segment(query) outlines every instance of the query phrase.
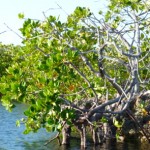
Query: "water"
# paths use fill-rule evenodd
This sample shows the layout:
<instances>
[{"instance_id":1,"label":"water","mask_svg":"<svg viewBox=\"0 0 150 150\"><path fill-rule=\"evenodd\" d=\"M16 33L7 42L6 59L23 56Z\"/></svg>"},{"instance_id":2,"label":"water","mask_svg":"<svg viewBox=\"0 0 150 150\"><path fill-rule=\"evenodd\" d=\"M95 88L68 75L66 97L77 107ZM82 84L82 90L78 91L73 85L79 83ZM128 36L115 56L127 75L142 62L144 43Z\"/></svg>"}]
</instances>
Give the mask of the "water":
<instances>
[{"instance_id":1,"label":"water","mask_svg":"<svg viewBox=\"0 0 150 150\"><path fill-rule=\"evenodd\" d=\"M28 107L22 104L18 104L16 108L14 108L13 112L10 113L5 110L5 108L0 105L0 150L29 150L35 148L40 150L43 149L43 142L44 144L46 140L50 138L50 133L48 133L44 130L41 130L37 133L32 133L28 135L23 135L24 127L22 124L20 127L16 127L16 121L17 119L21 119L23 116L23 111Z\"/></svg>"},{"instance_id":2,"label":"water","mask_svg":"<svg viewBox=\"0 0 150 150\"><path fill-rule=\"evenodd\" d=\"M55 135L47 132L43 129L39 130L39 132L37 133L33 133L26 135L23 134L24 128L23 124L19 127L16 127L16 121L17 119L21 119L24 115L23 116L23 111L28 107L22 104L18 104L16 108L10 113L6 111L4 107L1 106L1 103L0 105L0 150L80 150L80 143L79 139L77 139L71 140L71 145L68 147L63 146L59 146L58 141L56 140L52 141L51 143L44 147L44 143L49 139ZM131 141L133 142L117 143L107 143L100 146L95 147L90 144L88 144L88 146L87 150L145 150L145 148L142 148L141 144ZM144 145L146 148L148 150L150 149L150 145Z\"/></svg>"}]
</instances>

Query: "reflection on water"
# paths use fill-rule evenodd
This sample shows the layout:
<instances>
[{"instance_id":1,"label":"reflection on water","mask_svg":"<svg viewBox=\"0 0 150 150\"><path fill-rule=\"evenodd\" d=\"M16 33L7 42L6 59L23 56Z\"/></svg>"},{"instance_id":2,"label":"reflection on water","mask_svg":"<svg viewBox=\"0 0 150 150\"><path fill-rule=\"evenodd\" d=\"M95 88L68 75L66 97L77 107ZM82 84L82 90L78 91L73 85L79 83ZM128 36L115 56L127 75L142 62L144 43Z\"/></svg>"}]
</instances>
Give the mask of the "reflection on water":
<instances>
[{"instance_id":1,"label":"reflection on water","mask_svg":"<svg viewBox=\"0 0 150 150\"><path fill-rule=\"evenodd\" d=\"M23 111L28 107L22 104L17 104L17 106L13 111L12 113L7 112L4 107L1 106L1 103L0 105L0 150L48 150L80 150L80 143L79 139L75 139L71 141L71 145L66 147L67 146L59 146L58 141L56 140L52 141L51 143L46 146L44 146L44 144L49 138L55 136L52 134L48 133L43 129L42 129L37 133L32 133L28 135L25 135L22 133L24 129L24 126L22 125L18 128L15 123L17 119L21 119L23 116ZM146 148L141 148L141 145L136 142L135 142L131 141L133 142L118 143L112 142L108 142L102 145L95 146L95 147L90 144L87 149L88 150L141 150L150 149L150 146L148 145L147 144Z\"/></svg>"}]
</instances>

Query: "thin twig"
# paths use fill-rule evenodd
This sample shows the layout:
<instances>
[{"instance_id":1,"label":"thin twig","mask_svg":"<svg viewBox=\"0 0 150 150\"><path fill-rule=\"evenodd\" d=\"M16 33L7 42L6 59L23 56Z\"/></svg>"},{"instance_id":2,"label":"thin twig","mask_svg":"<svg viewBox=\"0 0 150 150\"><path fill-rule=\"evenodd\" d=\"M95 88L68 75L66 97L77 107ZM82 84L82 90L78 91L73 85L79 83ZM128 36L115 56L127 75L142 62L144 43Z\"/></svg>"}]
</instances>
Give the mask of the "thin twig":
<instances>
[{"instance_id":1,"label":"thin twig","mask_svg":"<svg viewBox=\"0 0 150 150\"><path fill-rule=\"evenodd\" d=\"M42 49L36 46L35 48L39 51L45 55L43 56L49 57L50 55L45 53Z\"/></svg>"},{"instance_id":2,"label":"thin twig","mask_svg":"<svg viewBox=\"0 0 150 150\"><path fill-rule=\"evenodd\" d=\"M63 10L66 15L69 16L69 14L57 3L56 3L59 8Z\"/></svg>"},{"instance_id":3,"label":"thin twig","mask_svg":"<svg viewBox=\"0 0 150 150\"><path fill-rule=\"evenodd\" d=\"M22 39L25 39L21 36L16 32L12 29L5 23L3 24L12 32Z\"/></svg>"},{"instance_id":4,"label":"thin twig","mask_svg":"<svg viewBox=\"0 0 150 150\"><path fill-rule=\"evenodd\" d=\"M49 143L56 139L60 140L59 141L59 145L61 145L60 139L59 134L60 136L60 132L58 132L55 137L54 137L45 143L44 146L48 145Z\"/></svg>"},{"instance_id":5,"label":"thin twig","mask_svg":"<svg viewBox=\"0 0 150 150\"><path fill-rule=\"evenodd\" d=\"M2 34L8 31L2 31L4 32L0 32L0 34Z\"/></svg>"},{"instance_id":6,"label":"thin twig","mask_svg":"<svg viewBox=\"0 0 150 150\"><path fill-rule=\"evenodd\" d=\"M87 83L89 87L90 87L94 94L96 99L96 104L98 101L98 96L96 92L92 86L90 82L83 73L78 70L76 66L74 66L74 64L70 62L69 63L77 72Z\"/></svg>"}]
</instances>

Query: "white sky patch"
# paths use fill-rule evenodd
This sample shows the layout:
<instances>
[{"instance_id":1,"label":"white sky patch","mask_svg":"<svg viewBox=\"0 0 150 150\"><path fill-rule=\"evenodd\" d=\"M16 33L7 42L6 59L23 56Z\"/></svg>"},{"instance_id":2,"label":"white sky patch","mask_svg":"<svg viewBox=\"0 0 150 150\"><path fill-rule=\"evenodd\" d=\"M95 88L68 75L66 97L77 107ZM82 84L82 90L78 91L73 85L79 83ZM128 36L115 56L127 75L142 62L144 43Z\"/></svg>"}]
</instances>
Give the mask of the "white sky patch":
<instances>
[{"instance_id":1,"label":"white sky patch","mask_svg":"<svg viewBox=\"0 0 150 150\"><path fill-rule=\"evenodd\" d=\"M10 31L9 27L10 28L16 33L21 35L20 31L17 30L22 27L23 21L23 20L18 19L18 15L19 13L23 13L25 14L25 18L37 19L44 20L44 16L42 12L48 10L46 13L46 16L52 15L56 16L60 16L60 19L64 20L67 16L66 13L70 14L71 13L72 13L77 6L86 7L90 8L92 12L96 13L95 14L99 12L99 10L104 10L106 5L106 0L93 1L89 0L83 0L85 1L79 0L70 1L66 0L37 0L5 0L1 2L0 9L0 42L7 44L13 43L14 44L20 44L21 42L21 38L11 31ZM60 5L62 7L64 11L63 11L59 9L48 9L51 8L59 8ZM6 25L3 24L5 23ZM6 27L8 26L9 28ZM3 32L6 31L8 32Z\"/></svg>"}]
</instances>

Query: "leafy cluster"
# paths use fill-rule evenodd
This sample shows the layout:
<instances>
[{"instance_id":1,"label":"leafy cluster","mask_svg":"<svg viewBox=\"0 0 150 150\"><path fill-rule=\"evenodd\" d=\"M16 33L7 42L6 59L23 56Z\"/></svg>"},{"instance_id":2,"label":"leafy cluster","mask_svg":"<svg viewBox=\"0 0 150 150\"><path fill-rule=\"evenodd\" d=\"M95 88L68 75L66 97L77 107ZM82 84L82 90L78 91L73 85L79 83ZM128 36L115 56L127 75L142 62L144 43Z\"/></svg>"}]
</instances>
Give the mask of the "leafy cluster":
<instances>
[{"instance_id":1,"label":"leafy cluster","mask_svg":"<svg viewBox=\"0 0 150 150\"><path fill-rule=\"evenodd\" d=\"M23 26L20 30L24 38L22 47L7 47L13 50L5 51L1 50L2 57L1 61L1 70L5 72L0 75L0 91L3 95L1 100L3 105L9 110L13 107L13 102L16 101L29 104L29 108L24 113L27 117L24 121L26 126L25 135L31 131L36 132L39 128L43 127L49 130L53 130L61 131L65 121L66 124L73 125L75 121L81 117L92 122L92 117L96 113L102 112L105 117L105 113L111 114L120 114L130 107L128 106L142 90L148 90L150 86L149 80L150 76L149 70L150 66L149 48L150 44L149 33L149 9L146 9L150 6L144 2L146 1L128 0L121 1L115 0L110 1L109 9L105 15L101 14L102 19L98 19L89 9L77 7L73 13L69 15L66 22L62 22L57 18L53 16L47 17L44 21L40 21L28 19L25 20ZM121 106L109 108L109 105L116 104ZM87 110L86 106L86 102L92 100ZM25 18L21 13L18 17Z\"/></svg>"}]
</instances>

